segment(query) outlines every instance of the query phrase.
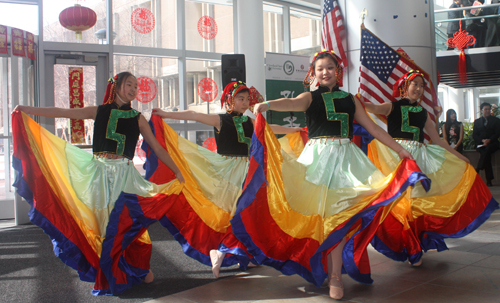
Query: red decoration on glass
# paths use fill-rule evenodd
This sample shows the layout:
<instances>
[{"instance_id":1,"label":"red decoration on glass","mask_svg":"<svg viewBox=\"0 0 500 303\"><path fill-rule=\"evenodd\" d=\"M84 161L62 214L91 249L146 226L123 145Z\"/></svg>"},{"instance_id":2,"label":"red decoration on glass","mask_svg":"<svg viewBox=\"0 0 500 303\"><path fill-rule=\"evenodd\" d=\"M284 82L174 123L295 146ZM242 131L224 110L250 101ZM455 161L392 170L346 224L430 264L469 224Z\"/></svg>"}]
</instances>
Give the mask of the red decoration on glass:
<instances>
[{"instance_id":1,"label":"red decoration on glass","mask_svg":"<svg viewBox=\"0 0 500 303\"><path fill-rule=\"evenodd\" d=\"M153 13L149 10L145 8L136 8L132 13L131 18L131 22L134 29L138 32L142 34L145 34L150 32L154 29L155 25L155 19Z\"/></svg>"},{"instance_id":2,"label":"red decoration on glass","mask_svg":"<svg viewBox=\"0 0 500 303\"><path fill-rule=\"evenodd\" d=\"M75 31L76 37L78 40L82 40L82 32L91 28L96 24L97 18L96 13L91 9L75 3L75 6L67 8L62 11L59 16L59 21L63 27L69 30Z\"/></svg>"},{"instance_id":3,"label":"red decoration on glass","mask_svg":"<svg viewBox=\"0 0 500 303\"><path fill-rule=\"evenodd\" d=\"M212 101L217 97L218 93L218 88L214 80L213 80L209 78L202 78L198 85L198 93L201 99L207 102L211 102Z\"/></svg>"},{"instance_id":4,"label":"red decoration on glass","mask_svg":"<svg viewBox=\"0 0 500 303\"><path fill-rule=\"evenodd\" d=\"M148 103L152 101L155 97L157 92L157 88L155 82L151 79L148 77L141 77L137 78L138 85L138 89L137 100L142 103Z\"/></svg>"},{"instance_id":5,"label":"red decoration on glass","mask_svg":"<svg viewBox=\"0 0 500 303\"><path fill-rule=\"evenodd\" d=\"M213 152L217 152L217 147L216 142L214 137L208 137L203 143L202 147L203 147Z\"/></svg>"},{"instance_id":6,"label":"red decoration on glass","mask_svg":"<svg viewBox=\"0 0 500 303\"><path fill-rule=\"evenodd\" d=\"M212 39L217 35L218 29L216 22L213 17L207 16L202 16L199 20L197 26L199 34L205 39L207 40L211 40Z\"/></svg>"},{"instance_id":7,"label":"red decoration on glass","mask_svg":"<svg viewBox=\"0 0 500 303\"><path fill-rule=\"evenodd\" d=\"M455 32L452 38L447 39L447 45L452 48L456 48L456 49L460 50L458 66L459 74L459 80L461 84L465 84L467 82L466 67L466 60L465 56L464 49L475 44L476 40L474 36L470 35L466 31L462 30L462 24L460 21L460 27L459 31Z\"/></svg>"}]
</instances>

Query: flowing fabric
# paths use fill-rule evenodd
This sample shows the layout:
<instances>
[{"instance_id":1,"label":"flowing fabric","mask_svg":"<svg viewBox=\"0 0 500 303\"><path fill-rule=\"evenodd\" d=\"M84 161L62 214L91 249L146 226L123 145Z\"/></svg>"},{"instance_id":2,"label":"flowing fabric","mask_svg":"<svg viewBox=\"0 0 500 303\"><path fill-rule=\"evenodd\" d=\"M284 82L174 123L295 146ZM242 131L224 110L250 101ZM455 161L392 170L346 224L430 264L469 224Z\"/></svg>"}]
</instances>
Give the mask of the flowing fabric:
<instances>
[{"instance_id":1,"label":"flowing fabric","mask_svg":"<svg viewBox=\"0 0 500 303\"><path fill-rule=\"evenodd\" d=\"M418 262L423 252L433 248L439 251L448 249L445 243L444 238L457 238L462 237L472 232L488 219L492 212L498 208L498 203L473 167L438 145L429 145L407 140L396 140L411 153L420 168L432 181L432 188L427 192L419 185L407 193L403 199L392 209L373 240L372 244L378 251L395 260L403 261L408 260L413 263ZM369 144L369 156L382 173L389 174L399 161L399 156L376 139Z\"/></svg>"},{"instance_id":2,"label":"flowing fabric","mask_svg":"<svg viewBox=\"0 0 500 303\"><path fill-rule=\"evenodd\" d=\"M150 270L151 242L146 229L150 224L161 218L171 205L184 198L181 194L182 186L177 180L160 186L144 180L129 160L95 158L89 153L78 148L55 136L39 125L26 114L16 111L12 116L14 148L13 159L13 166L16 171L16 179L14 185L19 193L31 206L29 214L30 220L41 228L52 239L55 255L60 258L63 262L77 271L81 280L95 283L92 293L96 295L116 295L141 282Z\"/></svg>"},{"instance_id":3,"label":"flowing fabric","mask_svg":"<svg viewBox=\"0 0 500 303\"><path fill-rule=\"evenodd\" d=\"M151 115L150 125L158 141L166 149L182 172L186 182L183 192L186 198L172 207L160 223L170 231L174 237L181 245L185 254L211 267L210 250L217 249L222 252L227 253L221 266L229 266L239 263L244 269L253 257L247 253L246 247L234 236L230 222L236 208L236 203L241 191L242 185L248 169L248 157L230 157L222 156L181 137L157 115ZM144 143L143 148L147 154L147 160L145 166L147 180L156 183L163 183L169 181L174 177L170 169L160 162L154 153Z\"/></svg>"},{"instance_id":4,"label":"flowing fabric","mask_svg":"<svg viewBox=\"0 0 500 303\"><path fill-rule=\"evenodd\" d=\"M373 165L358 147L347 139L310 139L298 159L295 153L287 152L286 148L281 149L278 142L262 115L258 115L255 124L255 132L252 139L250 164L242 193L238 201L237 210L231 222L235 234L247 247L258 263L272 266L286 274L299 274L308 281L320 286L327 276L327 255L344 237L348 239L343 251L344 271L357 280L364 283L371 283L369 262L366 248L378 228L391 208L401 199L406 189L420 181L428 188L429 182L419 170L414 161L403 160L390 176L386 177Z\"/></svg>"}]
</instances>

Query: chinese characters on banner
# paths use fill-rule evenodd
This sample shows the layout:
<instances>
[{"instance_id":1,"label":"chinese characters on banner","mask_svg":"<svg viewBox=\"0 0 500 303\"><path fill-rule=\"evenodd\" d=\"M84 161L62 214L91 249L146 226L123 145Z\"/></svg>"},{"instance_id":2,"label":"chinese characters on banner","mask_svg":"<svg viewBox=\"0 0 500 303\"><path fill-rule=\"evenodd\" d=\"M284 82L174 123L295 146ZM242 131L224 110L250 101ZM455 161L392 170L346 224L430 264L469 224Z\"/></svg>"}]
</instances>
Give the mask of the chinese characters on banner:
<instances>
[{"instance_id":1,"label":"chinese characters on banner","mask_svg":"<svg viewBox=\"0 0 500 303\"><path fill-rule=\"evenodd\" d=\"M27 57L30 59L35 60L35 57L34 36L32 33L28 32L26 32L26 36L27 52Z\"/></svg>"},{"instance_id":2,"label":"chinese characters on banner","mask_svg":"<svg viewBox=\"0 0 500 303\"><path fill-rule=\"evenodd\" d=\"M18 56L24 57L26 56L25 52L24 41L24 31L16 28L12 28L11 30L12 48L12 54Z\"/></svg>"},{"instance_id":3,"label":"chinese characters on banner","mask_svg":"<svg viewBox=\"0 0 500 303\"><path fill-rule=\"evenodd\" d=\"M83 67L69 67L69 88L70 108L84 108L83 87ZM70 119L71 129L71 143L85 143L85 131L84 120L80 119Z\"/></svg>"},{"instance_id":4,"label":"chinese characters on banner","mask_svg":"<svg viewBox=\"0 0 500 303\"><path fill-rule=\"evenodd\" d=\"M7 41L7 27L2 25L0 25L0 53L8 54Z\"/></svg>"}]
</instances>

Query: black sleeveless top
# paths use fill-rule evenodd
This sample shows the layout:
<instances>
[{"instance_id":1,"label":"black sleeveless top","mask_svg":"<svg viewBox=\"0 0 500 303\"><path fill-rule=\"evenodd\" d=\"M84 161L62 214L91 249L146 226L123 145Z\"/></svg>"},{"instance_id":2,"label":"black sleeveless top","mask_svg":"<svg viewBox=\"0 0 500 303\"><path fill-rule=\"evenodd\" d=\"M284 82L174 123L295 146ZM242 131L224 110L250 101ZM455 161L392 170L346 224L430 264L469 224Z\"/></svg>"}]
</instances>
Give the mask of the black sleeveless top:
<instances>
[{"instance_id":1,"label":"black sleeveless top","mask_svg":"<svg viewBox=\"0 0 500 303\"><path fill-rule=\"evenodd\" d=\"M214 128L215 138L217 146L217 150L218 154L230 156L249 156L249 149L254 129L251 119L247 116L237 113L227 113L225 114L219 114L221 124L220 125L220 131Z\"/></svg>"},{"instance_id":2,"label":"black sleeveless top","mask_svg":"<svg viewBox=\"0 0 500 303\"><path fill-rule=\"evenodd\" d=\"M387 118L388 132L394 139L407 139L417 141L423 144L424 138L424 128L427 118L427 111L416 102L411 105L408 99L402 99L392 103L392 110Z\"/></svg>"},{"instance_id":3,"label":"black sleeveless top","mask_svg":"<svg viewBox=\"0 0 500 303\"><path fill-rule=\"evenodd\" d=\"M320 86L316 91L311 92L312 96L312 101L309 107L306 111L306 115L309 138L326 137L332 137L353 138L353 126L354 115L356 108L354 100L351 94L340 90L336 86L330 93L327 87Z\"/></svg>"},{"instance_id":4,"label":"black sleeveless top","mask_svg":"<svg viewBox=\"0 0 500 303\"><path fill-rule=\"evenodd\" d=\"M120 107L115 103L103 105L98 107L94 125L93 146L93 154L107 153L119 155L123 156L129 159L133 159L135 152L135 148L140 134L139 125L139 112L131 108L130 104L126 104Z\"/></svg>"}]
</instances>

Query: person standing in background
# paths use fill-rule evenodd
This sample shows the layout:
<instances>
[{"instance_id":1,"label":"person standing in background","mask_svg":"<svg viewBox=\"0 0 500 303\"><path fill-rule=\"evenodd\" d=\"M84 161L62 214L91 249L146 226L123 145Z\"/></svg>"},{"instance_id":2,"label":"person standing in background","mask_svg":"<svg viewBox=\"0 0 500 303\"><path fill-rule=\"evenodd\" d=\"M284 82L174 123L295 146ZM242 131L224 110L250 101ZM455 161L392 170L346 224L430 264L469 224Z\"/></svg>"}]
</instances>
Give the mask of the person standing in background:
<instances>
[{"instance_id":1,"label":"person standing in background","mask_svg":"<svg viewBox=\"0 0 500 303\"><path fill-rule=\"evenodd\" d=\"M480 158L476 167L478 174L480 170L484 169L488 186L492 186L492 180L494 177L491 161L491 157L499 147L498 139L500 136L500 119L491 115L491 104L485 102L480 105L482 116L474 121L473 132L473 137L476 145L476 149L480 154Z\"/></svg>"}]
</instances>

